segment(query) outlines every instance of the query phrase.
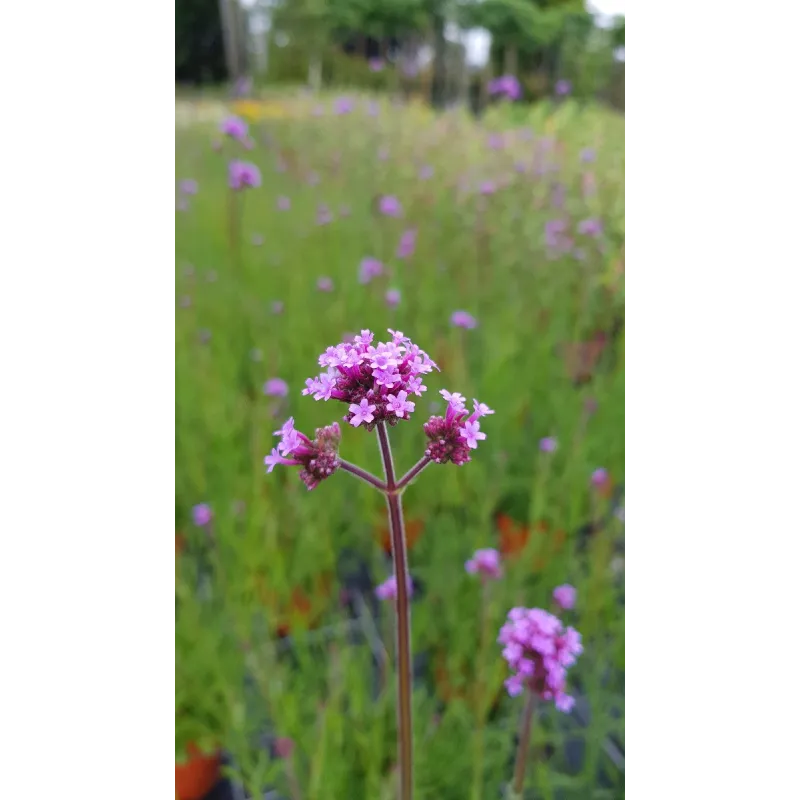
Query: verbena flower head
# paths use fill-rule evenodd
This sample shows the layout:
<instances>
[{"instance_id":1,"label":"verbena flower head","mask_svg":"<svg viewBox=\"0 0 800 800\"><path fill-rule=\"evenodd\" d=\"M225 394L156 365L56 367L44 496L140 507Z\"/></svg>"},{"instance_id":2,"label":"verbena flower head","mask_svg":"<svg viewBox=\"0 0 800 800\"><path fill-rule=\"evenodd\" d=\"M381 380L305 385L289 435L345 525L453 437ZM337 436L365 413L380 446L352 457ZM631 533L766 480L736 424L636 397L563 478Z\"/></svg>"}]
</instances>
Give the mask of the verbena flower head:
<instances>
[{"instance_id":1,"label":"verbena flower head","mask_svg":"<svg viewBox=\"0 0 800 800\"><path fill-rule=\"evenodd\" d=\"M430 165L423 165L419 171L419 178L422 180L427 180L433 177L434 171L433 167Z\"/></svg>"},{"instance_id":2,"label":"verbena flower head","mask_svg":"<svg viewBox=\"0 0 800 800\"><path fill-rule=\"evenodd\" d=\"M318 225L326 225L333 221L333 214L329 207L323 203L318 205L317 212L316 221Z\"/></svg>"},{"instance_id":3,"label":"verbena flower head","mask_svg":"<svg viewBox=\"0 0 800 800\"><path fill-rule=\"evenodd\" d=\"M592 486L596 488L601 488L608 482L608 473L606 469L602 468L598 468L592 472L590 481Z\"/></svg>"},{"instance_id":4,"label":"verbena flower head","mask_svg":"<svg viewBox=\"0 0 800 800\"><path fill-rule=\"evenodd\" d=\"M204 503L193 506L192 517L194 524L200 527L207 525L211 520L213 515L209 505Z\"/></svg>"},{"instance_id":5,"label":"verbena flower head","mask_svg":"<svg viewBox=\"0 0 800 800\"><path fill-rule=\"evenodd\" d=\"M376 72L381 72L384 68L384 61L380 58L371 58L368 63L371 71Z\"/></svg>"},{"instance_id":6,"label":"verbena flower head","mask_svg":"<svg viewBox=\"0 0 800 800\"><path fill-rule=\"evenodd\" d=\"M225 119L220 125L220 129L221 133L242 142L246 139L248 132L248 124L238 117L233 116Z\"/></svg>"},{"instance_id":7,"label":"verbena flower head","mask_svg":"<svg viewBox=\"0 0 800 800\"><path fill-rule=\"evenodd\" d=\"M385 216L396 217L402 216L403 210L399 200L395 197L390 195L385 195L380 198L379 203L379 210L381 214Z\"/></svg>"},{"instance_id":8,"label":"verbena flower head","mask_svg":"<svg viewBox=\"0 0 800 800\"><path fill-rule=\"evenodd\" d=\"M562 610L570 610L574 608L577 594L576 589L572 586L568 584L564 584L555 588L553 592L553 600Z\"/></svg>"},{"instance_id":9,"label":"verbena flower head","mask_svg":"<svg viewBox=\"0 0 800 800\"><path fill-rule=\"evenodd\" d=\"M270 396L285 397L288 393L288 384L283 380L279 378L270 378L264 385L264 394Z\"/></svg>"},{"instance_id":10,"label":"verbena flower head","mask_svg":"<svg viewBox=\"0 0 800 800\"><path fill-rule=\"evenodd\" d=\"M497 186L495 182L490 180L482 182L479 187L479 193L484 196L493 195L497 190Z\"/></svg>"},{"instance_id":11,"label":"verbena flower head","mask_svg":"<svg viewBox=\"0 0 800 800\"><path fill-rule=\"evenodd\" d=\"M180 192L184 195L196 195L198 191L198 181L191 179L187 179L180 182Z\"/></svg>"},{"instance_id":12,"label":"verbena flower head","mask_svg":"<svg viewBox=\"0 0 800 800\"><path fill-rule=\"evenodd\" d=\"M549 453L554 452L557 448L557 440L553 437L545 437L540 440L539 447L541 451Z\"/></svg>"},{"instance_id":13,"label":"verbena flower head","mask_svg":"<svg viewBox=\"0 0 800 800\"><path fill-rule=\"evenodd\" d=\"M474 329L477 325L477 320L472 315L467 312L462 310L458 310L453 313L451 317L451 322L454 326L469 329Z\"/></svg>"},{"instance_id":14,"label":"verbena flower head","mask_svg":"<svg viewBox=\"0 0 800 800\"><path fill-rule=\"evenodd\" d=\"M338 448L341 437L339 425L335 422L329 426L317 429L313 441L294 428L294 419L290 417L284 425L273 434L281 437L281 441L264 460L268 474L278 465L295 466L302 466L299 476L308 489L312 490L323 480L331 476L339 467Z\"/></svg>"},{"instance_id":15,"label":"verbena flower head","mask_svg":"<svg viewBox=\"0 0 800 800\"><path fill-rule=\"evenodd\" d=\"M340 97L335 100L334 105L335 114L342 115L351 113L354 107L354 103L352 99L347 97Z\"/></svg>"},{"instance_id":16,"label":"verbena flower head","mask_svg":"<svg viewBox=\"0 0 800 800\"><path fill-rule=\"evenodd\" d=\"M486 579L498 579L502 577L502 570L500 562L500 554L496 549L490 548L476 550L472 558L465 563L465 568L468 573L473 574L479 574Z\"/></svg>"},{"instance_id":17,"label":"verbena flower head","mask_svg":"<svg viewBox=\"0 0 800 800\"><path fill-rule=\"evenodd\" d=\"M329 292L333 291L334 285L332 279L328 277L323 276L318 279L317 284L318 291Z\"/></svg>"},{"instance_id":18,"label":"verbena flower head","mask_svg":"<svg viewBox=\"0 0 800 800\"><path fill-rule=\"evenodd\" d=\"M409 229L404 232L401 237L398 246L396 254L397 258L403 259L411 257L414 253L416 244L417 233L416 229Z\"/></svg>"},{"instance_id":19,"label":"verbena flower head","mask_svg":"<svg viewBox=\"0 0 800 800\"><path fill-rule=\"evenodd\" d=\"M367 257L361 261L359 268L359 282L363 284L368 284L372 279L380 276L383 272L383 263L376 259L371 257Z\"/></svg>"},{"instance_id":20,"label":"verbena flower head","mask_svg":"<svg viewBox=\"0 0 800 800\"><path fill-rule=\"evenodd\" d=\"M251 163L236 160L231 162L229 166L229 186L235 190L241 190L247 188L258 188L261 184L261 175L258 167Z\"/></svg>"},{"instance_id":21,"label":"verbena flower head","mask_svg":"<svg viewBox=\"0 0 800 800\"><path fill-rule=\"evenodd\" d=\"M589 218L578 223L578 232L583 235L590 236L599 236L602 232L602 222L596 218Z\"/></svg>"},{"instance_id":22,"label":"verbena flower head","mask_svg":"<svg viewBox=\"0 0 800 800\"><path fill-rule=\"evenodd\" d=\"M474 408L472 414L467 410L463 396L458 393L451 393L446 390L441 390L441 394L448 403L445 417L433 416L423 426L429 443L425 453L433 462L442 464L450 462L458 466L471 461L470 450L477 448L478 442L486 438L486 434L481 431L479 418L495 413L484 404L473 400Z\"/></svg>"},{"instance_id":23,"label":"verbena flower head","mask_svg":"<svg viewBox=\"0 0 800 800\"><path fill-rule=\"evenodd\" d=\"M388 307L392 308L396 308L399 304L401 300L401 292L396 289L391 288L386 291L385 296L385 300Z\"/></svg>"},{"instance_id":24,"label":"verbena flower head","mask_svg":"<svg viewBox=\"0 0 800 800\"><path fill-rule=\"evenodd\" d=\"M520 84L517 78L512 75L504 75L489 82L488 89L489 94L493 96L504 96L511 100L519 99L522 93Z\"/></svg>"},{"instance_id":25,"label":"verbena flower head","mask_svg":"<svg viewBox=\"0 0 800 800\"><path fill-rule=\"evenodd\" d=\"M580 155L580 160L585 163L590 163L595 161L596 155L594 149L590 148L586 148L581 150Z\"/></svg>"},{"instance_id":26,"label":"verbena flower head","mask_svg":"<svg viewBox=\"0 0 800 800\"><path fill-rule=\"evenodd\" d=\"M378 422L385 421L391 426L402 420L408 420L415 407L411 396L421 396L427 387L422 383L424 375L438 368L429 356L400 331L388 330L392 337L390 342L374 342L374 334L365 328L351 341L330 347L320 355L318 362L326 371L314 378L307 379L302 395L311 395L316 400L337 400L347 405L348 413L343 419L354 427L364 427L371 431Z\"/></svg>"},{"instance_id":27,"label":"verbena flower head","mask_svg":"<svg viewBox=\"0 0 800 800\"><path fill-rule=\"evenodd\" d=\"M530 609L518 607L511 610L499 633L498 642L504 646L502 654L513 674L504 682L510 696L517 696L527 688L546 701L553 700L557 709L568 713L574 705L574 698L565 692L567 669L575 663L576 659L583 651L580 634L571 627L564 627L558 617L544 610L536 608Z\"/></svg>"},{"instance_id":28,"label":"verbena flower head","mask_svg":"<svg viewBox=\"0 0 800 800\"><path fill-rule=\"evenodd\" d=\"M277 199L277 206L279 210L289 210L291 207L291 199L285 196L282 196Z\"/></svg>"},{"instance_id":29,"label":"verbena flower head","mask_svg":"<svg viewBox=\"0 0 800 800\"><path fill-rule=\"evenodd\" d=\"M565 96L571 93L572 89L572 85L570 81L565 79L561 79L556 82L555 87L555 94L558 96Z\"/></svg>"},{"instance_id":30,"label":"verbena flower head","mask_svg":"<svg viewBox=\"0 0 800 800\"><path fill-rule=\"evenodd\" d=\"M375 588L375 594L378 599L383 600L394 599L397 595L397 583L396 576L392 575L392 576ZM413 584L410 576L407 576L407 583L409 596L413 595Z\"/></svg>"}]
</instances>

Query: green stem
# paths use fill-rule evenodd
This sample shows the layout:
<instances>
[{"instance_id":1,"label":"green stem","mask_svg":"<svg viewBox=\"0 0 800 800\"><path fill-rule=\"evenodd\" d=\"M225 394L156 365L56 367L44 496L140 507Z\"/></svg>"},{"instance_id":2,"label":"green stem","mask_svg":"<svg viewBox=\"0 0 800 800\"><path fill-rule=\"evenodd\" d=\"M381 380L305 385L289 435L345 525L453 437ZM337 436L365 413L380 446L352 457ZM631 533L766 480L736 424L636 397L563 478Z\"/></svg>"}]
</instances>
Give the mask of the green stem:
<instances>
[{"instance_id":1,"label":"green stem","mask_svg":"<svg viewBox=\"0 0 800 800\"><path fill-rule=\"evenodd\" d=\"M398 727L398 756L400 776L400 789L399 800L413 800L413 751L412 728L412 682L409 586L404 525L401 497L398 492L388 434L384 423L380 422L376 427L387 487L386 493L396 585L397 648L396 652L398 697L397 715Z\"/></svg>"}]
</instances>

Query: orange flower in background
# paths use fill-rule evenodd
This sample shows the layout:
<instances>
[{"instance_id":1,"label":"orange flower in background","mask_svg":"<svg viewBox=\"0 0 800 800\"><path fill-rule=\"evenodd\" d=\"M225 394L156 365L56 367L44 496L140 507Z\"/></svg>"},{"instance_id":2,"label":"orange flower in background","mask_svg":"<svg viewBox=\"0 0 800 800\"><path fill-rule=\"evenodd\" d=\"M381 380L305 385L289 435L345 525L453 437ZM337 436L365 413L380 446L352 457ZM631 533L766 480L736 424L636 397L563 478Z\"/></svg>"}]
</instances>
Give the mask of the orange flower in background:
<instances>
[{"instance_id":1,"label":"orange flower in background","mask_svg":"<svg viewBox=\"0 0 800 800\"><path fill-rule=\"evenodd\" d=\"M416 519L408 520L405 524L406 543L409 550L413 548L424 532L425 525L422 519L418 518ZM391 536L389 528L386 524L382 524L377 527L377 533L383 550L387 555L391 554Z\"/></svg>"},{"instance_id":2,"label":"orange flower in background","mask_svg":"<svg viewBox=\"0 0 800 800\"><path fill-rule=\"evenodd\" d=\"M512 559L520 554L526 546L530 537L531 527L518 523L507 514L499 513L496 518L497 527L500 534L500 551L505 558ZM547 565L549 557L562 549L567 539L566 531L562 529L556 529L552 534L548 543L550 552L537 554L534 561L534 569L541 570ZM533 532L543 535L551 535L551 524L545 520L538 520L533 527Z\"/></svg>"},{"instance_id":3,"label":"orange flower in background","mask_svg":"<svg viewBox=\"0 0 800 800\"><path fill-rule=\"evenodd\" d=\"M281 599L275 591L267 588L265 576L261 575L256 576L257 592L263 604L272 612L276 633L282 637L287 636L291 631L294 624L301 622L308 628L315 627L330 596L333 583L332 576L328 573L323 573L315 579L313 588L309 591L301 587L293 588L288 601Z\"/></svg>"},{"instance_id":4,"label":"orange flower in background","mask_svg":"<svg viewBox=\"0 0 800 800\"><path fill-rule=\"evenodd\" d=\"M209 755L205 755L191 742L187 748L188 761L183 764L175 764L176 797L180 800L201 800L212 790L220 776L221 758L219 752Z\"/></svg>"}]
</instances>

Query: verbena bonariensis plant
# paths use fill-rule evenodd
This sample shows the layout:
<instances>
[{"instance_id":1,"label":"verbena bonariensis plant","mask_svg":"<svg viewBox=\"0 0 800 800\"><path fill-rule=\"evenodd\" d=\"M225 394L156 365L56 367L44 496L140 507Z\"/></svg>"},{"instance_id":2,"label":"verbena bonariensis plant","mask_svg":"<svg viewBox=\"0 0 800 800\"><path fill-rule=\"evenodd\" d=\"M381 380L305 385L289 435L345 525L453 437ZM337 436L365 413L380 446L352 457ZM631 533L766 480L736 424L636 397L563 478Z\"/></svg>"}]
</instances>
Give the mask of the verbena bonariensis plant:
<instances>
[{"instance_id":1,"label":"verbena bonariensis plant","mask_svg":"<svg viewBox=\"0 0 800 800\"><path fill-rule=\"evenodd\" d=\"M389 329L392 341L373 344L374 334L365 329L350 342L330 347L319 357L319 365L327 370L317 377L308 379L303 394L318 400L337 400L346 404L349 409L343 420L354 427L377 432L384 474L384 481L339 457L341 433L338 423L317 429L313 439L296 430L292 417L275 434L282 438L265 461L270 473L276 465L299 466L301 479L310 491L341 468L384 493L387 503L394 569L397 642L396 652L398 683L398 754L401 800L410 800L413 792L411 695L412 691L409 585L401 494L410 483L431 463L463 465L471 460L470 453L486 435L480 429L480 417L495 412L475 399L472 413L466 409L465 400L459 393L441 392L448 404L445 416L433 416L422 426L428 441L422 457L405 475L397 479L387 429L408 420L416 407L410 396L421 396L426 388L422 377L438 367L429 356L401 332Z\"/></svg>"},{"instance_id":2,"label":"verbena bonariensis plant","mask_svg":"<svg viewBox=\"0 0 800 800\"><path fill-rule=\"evenodd\" d=\"M565 627L560 619L550 612L537 608L530 609L518 607L512 609L499 633L498 642L504 645L502 654L513 673L504 683L511 697L526 693L526 702L521 718L518 745L513 779L507 795L508 800L522 800L527 756L533 719L538 700L553 701L557 709L566 713L570 712L574 704L574 698L565 692L567 671L583 651L580 634L570 626ZM559 587L554 594L555 605L563 608L574 604L574 590L566 597L565 587Z\"/></svg>"}]
</instances>

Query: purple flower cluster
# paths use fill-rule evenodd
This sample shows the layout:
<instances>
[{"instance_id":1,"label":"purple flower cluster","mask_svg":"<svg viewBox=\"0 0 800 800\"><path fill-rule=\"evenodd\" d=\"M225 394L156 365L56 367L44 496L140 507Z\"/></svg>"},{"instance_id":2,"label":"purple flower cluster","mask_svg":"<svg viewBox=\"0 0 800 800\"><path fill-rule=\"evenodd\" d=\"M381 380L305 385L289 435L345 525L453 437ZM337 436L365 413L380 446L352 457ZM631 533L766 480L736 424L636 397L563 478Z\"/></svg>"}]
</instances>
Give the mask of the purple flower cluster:
<instances>
[{"instance_id":1,"label":"purple flower cluster","mask_svg":"<svg viewBox=\"0 0 800 800\"><path fill-rule=\"evenodd\" d=\"M448 403L446 417L432 416L423 427L429 443L425 453L433 462L441 464L451 462L459 467L471 460L469 450L477 448L479 441L487 437L480 429L479 417L495 413L485 405L474 400L474 411L470 414L465 407L465 399L458 393L451 393L446 390L441 390L441 394Z\"/></svg>"},{"instance_id":2,"label":"purple flower cluster","mask_svg":"<svg viewBox=\"0 0 800 800\"><path fill-rule=\"evenodd\" d=\"M277 464L304 467L298 475L309 490L313 489L323 480L331 476L340 466L338 447L342 435L339 426L335 421L332 425L317 429L313 441L294 428L294 420L291 416L274 435L281 436L281 441L264 460L269 474Z\"/></svg>"},{"instance_id":3,"label":"purple flower cluster","mask_svg":"<svg viewBox=\"0 0 800 800\"><path fill-rule=\"evenodd\" d=\"M247 123L237 117L227 117L220 125L220 129L221 133L234 139L240 142L245 142L248 132L248 127Z\"/></svg>"},{"instance_id":4,"label":"purple flower cluster","mask_svg":"<svg viewBox=\"0 0 800 800\"><path fill-rule=\"evenodd\" d=\"M258 167L251 163L235 160L230 163L229 168L229 186L236 191L248 188L258 188L261 184L261 175Z\"/></svg>"},{"instance_id":5,"label":"purple flower cluster","mask_svg":"<svg viewBox=\"0 0 800 800\"><path fill-rule=\"evenodd\" d=\"M490 95L497 96L497 95L504 96L511 100L515 100L520 98L522 93L521 87L517 78L512 75L505 75L491 81L488 85L488 91Z\"/></svg>"},{"instance_id":6,"label":"purple flower cluster","mask_svg":"<svg viewBox=\"0 0 800 800\"><path fill-rule=\"evenodd\" d=\"M397 258L402 259L411 257L414 253L416 245L417 231L413 228L405 231L401 236L396 253Z\"/></svg>"},{"instance_id":7,"label":"purple flower cluster","mask_svg":"<svg viewBox=\"0 0 800 800\"><path fill-rule=\"evenodd\" d=\"M376 597L380 600L394 599L397 595L397 581L396 576L392 575L385 581L376 587L375 592ZM413 583L409 575L408 577L407 583L409 596L413 595Z\"/></svg>"},{"instance_id":8,"label":"purple flower cluster","mask_svg":"<svg viewBox=\"0 0 800 800\"><path fill-rule=\"evenodd\" d=\"M383 272L383 264L379 260L372 257L367 257L361 261L359 269L359 282L363 284L369 284L372 279L380 276Z\"/></svg>"},{"instance_id":9,"label":"purple flower cluster","mask_svg":"<svg viewBox=\"0 0 800 800\"><path fill-rule=\"evenodd\" d=\"M401 419L408 420L415 407L415 403L406 399L411 395L421 396L426 389L422 382L422 376L438 368L428 355L401 332L388 329L392 336L391 342L373 344L374 334L366 328L350 342L330 347L319 358L319 365L328 369L317 377L307 379L302 395L311 395L317 400L335 399L348 404L348 414L343 418L356 428L362 424L371 431L377 423L384 420L393 426Z\"/></svg>"},{"instance_id":10,"label":"purple flower cluster","mask_svg":"<svg viewBox=\"0 0 800 800\"><path fill-rule=\"evenodd\" d=\"M499 632L498 643L505 645L502 654L514 674L504 682L510 696L517 696L527 688L544 700L553 700L558 710L568 713L574 705L574 698L565 693L567 670L583 651L580 634L571 627L565 627L557 617L544 610L536 608L530 609L519 607L510 611L506 622Z\"/></svg>"},{"instance_id":11,"label":"purple flower cluster","mask_svg":"<svg viewBox=\"0 0 800 800\"><path fill-rule=\"evenodd\" d=\"M502 568L500 562L500 554L496 549L490 548L476 550L472 558L465 563L465 568L468 573L473 574L479 574L485 579L498 579L502 577Z\"/></svg>"}]
</instances>

